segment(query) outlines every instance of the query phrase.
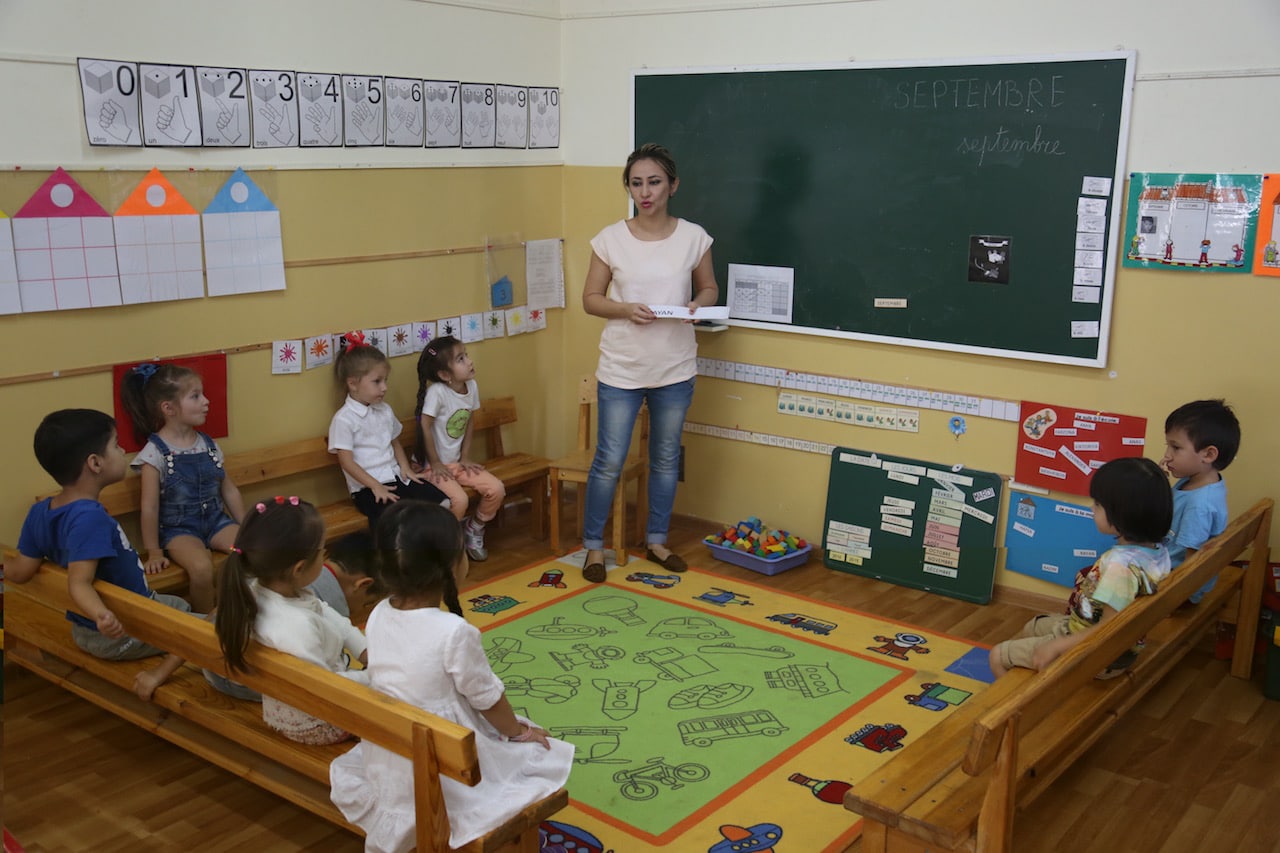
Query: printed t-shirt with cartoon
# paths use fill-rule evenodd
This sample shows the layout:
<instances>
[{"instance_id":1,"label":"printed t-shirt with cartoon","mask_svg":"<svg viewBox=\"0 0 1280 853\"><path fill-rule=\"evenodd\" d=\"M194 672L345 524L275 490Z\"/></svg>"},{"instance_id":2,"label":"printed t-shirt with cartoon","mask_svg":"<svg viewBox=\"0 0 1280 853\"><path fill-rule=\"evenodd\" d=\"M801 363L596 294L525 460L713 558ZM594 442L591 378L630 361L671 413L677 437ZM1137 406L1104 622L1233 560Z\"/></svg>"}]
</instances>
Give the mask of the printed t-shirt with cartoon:
<instances>
[{"instance_id":1,"label":"printed t-shirt with cartoon","mask_svg":"<svg viewBox=\"0 0 1280 853\"><path fill-rule=\"evenodd\" d=\"M433 417L432 433L439 460L447 464L457 463L461 457L461 446L472 415L480 406L477 382L473 379L467 381L464 393L459 394L446 383L435 382L428 386L422 409L418 414ZM420 460L425 465L427 460Z\"/></svg>"},{"instance_id":2,"label":"printed t-shirt with cartoon","mask_svg":"<svg viewBox=\"0 0 1280 853\"><path fill-rule=\"evenodd\" d=\"M1118 612L1133 602L1138 596L1154 594L1160 581L1170 573L1169 553L1162 543L1153 547L1125 544L1117 544L1102 554L1094 564L1082 570L1076 575L1074 589L1068 600L1068 633L1075 633L1093 627L1100 620L1102 604ZM1131 651L1139 652L1142 646L1140 641Z\"/></svg>"},{"instance_id":3,"label":"printed t-shirt with cartoon","mask_svg":"<svg viewBox=\"0 0 1280 853\"><path fill-rule=\"evenodd\" d=\"M154 594L148 587L142 563L119 524L98 501L87 499L75 500L56 508L51 507L52 497L32 505L23 524L17 550L25 556L37 559L48 559L66 568L74 562L96 560L95 579L105 581L148 598L154 598ZM66 617L69 621L96 631L96 623L78 614L67 611Z\"/></svg>"}]
</instances>

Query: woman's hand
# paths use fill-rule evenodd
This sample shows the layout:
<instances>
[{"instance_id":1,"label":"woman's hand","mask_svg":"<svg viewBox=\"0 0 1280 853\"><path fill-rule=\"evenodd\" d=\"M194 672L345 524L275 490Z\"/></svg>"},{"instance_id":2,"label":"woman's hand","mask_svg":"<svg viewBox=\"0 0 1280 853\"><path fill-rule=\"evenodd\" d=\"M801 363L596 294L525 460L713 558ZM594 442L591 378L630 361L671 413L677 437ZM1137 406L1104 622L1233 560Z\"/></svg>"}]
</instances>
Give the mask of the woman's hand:
<instances>
[{"instance_id":1,"label":"woman's hand","mask_svg":"<svg viewBox=\"0 0 1280 853\"><path fill-rule=\"evenodd\" d=\"M648 306L640 303L626 303L627 312L624 317L631 322L638 325L646 325L651 323L656 319L655 316Z\"/></svg>"}]
</instances>

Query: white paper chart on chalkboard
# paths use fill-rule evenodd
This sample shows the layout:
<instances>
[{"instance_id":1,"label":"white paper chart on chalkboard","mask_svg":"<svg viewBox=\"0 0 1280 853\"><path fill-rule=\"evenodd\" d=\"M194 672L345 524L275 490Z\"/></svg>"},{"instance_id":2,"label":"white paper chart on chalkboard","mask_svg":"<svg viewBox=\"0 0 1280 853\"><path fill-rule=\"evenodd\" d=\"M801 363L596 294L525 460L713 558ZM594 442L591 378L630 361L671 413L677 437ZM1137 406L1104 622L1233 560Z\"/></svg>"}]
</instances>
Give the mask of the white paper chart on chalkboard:
<instances>
[{"instance_id":1,"label":"white paper chart on chalkboard","mask_svg":"<svg viewBox=\"0 0 1280 853\"><path fill-rule=\"evenodd\" d=\"M298 145L298 131L299 123L296 72L284 70L251 70L249 72L253 111L253 147L262 149L273 148L294 147Z\"/></svg>"},{"instance_id":2,"label":"white paper chart on chalkboard","mask_svg":"<svg viewBox=\"0 0 1280 853\"><path fill-rule=\"evenodd\" d=\"M141 147L143 143L139 119L139 72L135 63L87 58L78 58L78 67L82 92L86 131L89 144L95 146Z\"/></svg>"},{"instance_id":3,"label":"white paper chart on chalkboard","mask_svg":"<svg viewBox=\"0 0 1280 853\"><path fill-rule=\"evenodd\" d=\"M499 84L496 88L496 145L500 148L526 148L528 139L528 92L525 87Z\"/></svg>"},{"instance_id":4,"label":"white paper chart on chalkboard","mask_svg":"<svg viewBox=\"0 0 1280 853\"><path fill-rule=\"evenodd\" d=\"M143 64L140 68L142 98L141 105L143 138L146 146L163 147L200 147L202 138L195 68L190 66Z\"/></svg>"},{"instance_id":5,"label":"white paper chart on chalkboard","mask_svg":"<svg viewBox=\"0 0 1280 853\"><path fill-rule=\"evenodd\" d=\"M200 109L203 131L203 145L210 147L249 147L251 143L251 128L249 91L247 71L242 68L210 67L201 66L196 68L200 99Z\"/></svg>"},{"instance_id":6,"label":"white paper chart on chalkboard","mask_svg":"<svg viewBox=\"0 0 1280 853\"><path fill-rule=\"evenodd\" d=\"M495 148L496 125L495 120L496 103L495 88L492 84L478 83L463 83L461 87L462 105L462 148Z\"/></svg>"},{"instance_id":7,"label":"white paper chart on chalkboard","mask_svg":"<svg viewBox=\"0 0 1280 853\"><path fill-rule=\"evenodd\" d=\"M342 84L345 132L344 139L347 147L381 146L384 141L384 113L385 97L383 89L383 77L375 75L343 75Z\"/></svg>"},{"instance_id":8,"label":"white paper chart on chalkboard","mask_svg":"<svg viewBox=\"0 0 1280 853\"><path fill-rule=\"evenodd\" d=\"M529 87L530 122L529 133L529 149L558 148L560 137L560 89L553 87Z\"/></svg>"},{"instance_id":9,"label":"white paper chart on chalkboard","mask_svg":"<svg viewBox=\"0 0 1280 853\"><path fill-rule=\"evenodd\" d=\"M299 138L301 147L341 147L343 122L341 86L340 74L303 72L298 75Z\"/></svg>"},{"instance_id":10,"label":"white paper chart on chalkboard","mask_svg":"<svg viewBox=\"0 0 1280 853\"><path fill-rule=\"evenodd\" d=\"M423 88L421 80L414 78L389 77L385 79L386 105L386 145L390 147L422 147L424 142L423 117Z\"/></svg>"},{"instance_id":11,"label":"white paper chart on chalkboard","mask_svg":"<svg viewBox=\"0 0 1280 853\"><path fill-rule=\"evenodd\" d=\"M461 143L461 84L457 81L424 80L425 114L425 147L458 147Z\"/></svg>"}]
</instances>

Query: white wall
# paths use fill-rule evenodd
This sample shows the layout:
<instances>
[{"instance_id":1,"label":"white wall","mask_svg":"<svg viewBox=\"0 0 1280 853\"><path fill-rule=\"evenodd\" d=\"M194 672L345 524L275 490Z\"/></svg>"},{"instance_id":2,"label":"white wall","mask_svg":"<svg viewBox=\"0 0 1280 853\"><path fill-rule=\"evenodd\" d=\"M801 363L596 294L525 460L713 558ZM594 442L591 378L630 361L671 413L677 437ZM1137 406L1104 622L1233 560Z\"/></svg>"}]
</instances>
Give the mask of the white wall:
<instances>
[{"instance_id":1,"label":"white wall","mask_svg":"<svg viewBox=\"0 0 1280 853\"><path fill-rule=\"evenodd\" d=\"M1211 4L1182 0L1150 4L1111 0L988 0L962 4L949 0L863 0L859 2L798 4L794 0L663 2L641 6L631 0L562 0L565 95L563 134L566 162L575 165L619 165L630 150L631 71L640 68L800 64L1047 54L1127 49L1138 52L1128 159L1129 170L1255 172L1280 169L1280 6L1276 0L1222 0Z\"/></svg>"},{"instance_id":2,"label":"white wall","mask_svg":"<svg viewBox=\"0 0 1280 853\"><path fill-rule=\"evenodd\" d=\"M540 151L366 148L357 150L145 149L91 148L86 141L76 57L370 74L542 86L560 86L560 26L555 0L515 0L450 4L400 0L219 0L215 3L187 0L0 0L0 157L0 167L45 168L258 167L293 168L560 163L561 150Z\"/></svg>"}]
</instances>

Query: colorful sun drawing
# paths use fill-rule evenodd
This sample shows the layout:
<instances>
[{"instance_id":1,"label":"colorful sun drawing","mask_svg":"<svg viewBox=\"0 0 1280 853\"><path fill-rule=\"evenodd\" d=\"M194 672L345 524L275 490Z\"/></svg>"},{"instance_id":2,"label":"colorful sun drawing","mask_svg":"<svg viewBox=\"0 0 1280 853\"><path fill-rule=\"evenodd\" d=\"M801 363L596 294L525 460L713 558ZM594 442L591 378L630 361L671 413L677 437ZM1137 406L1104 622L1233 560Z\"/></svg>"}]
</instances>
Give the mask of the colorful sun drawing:
<instances>
[{"instance_id":1,"label":"colorful sun drawing","mask_svg":"<svg viewBox=\"0 0 1280 853\"><path fill-rule=\"evenodd\" d=\"M281 349L279 355L280 361L284 363L290 363L297 360L298 356L298 352L294 348L293 344L286 344Z\"/></svg>"},{"instance_id":2,"label":"colorful sun drawing","mask_svg":"<svg viewBox=\"0 0 1280 853\"><path fill-rule=\"evenodd\" d=\"M500 317L495 313L489 314L489 325L492 327L497 328L500 322Z\"/></svg>"},{"instance_id":3,"label":"colorful sun drawing","mask_svg":"<svg viewBox=\"0 0 1280 853\"><path fill-rule=\"evenodd\" d=\"M312 344L309 351L311 356L319 358L328 354L330 349L330 343L328 339L324 337L319 337Z\"/></svg>"},{"instance_id":4,"label":"colorful sun drawing","mask_svg":"<svg viewBox=\"0 0 1280 853\"><path fill-rule=\"evenodd\" d=\"M403 345L409 341L409 334L403 329L397 329L394 334L394 338L397 345Z\"/></svg>"},{"instance_id":5,"label":"colorful sun drawing","mask_svg":"<svg viewBox=\"0 0 1280 853\"><path fill-rule=\"evenodd\" d=\"M536 322L542 318L543 312L541 309L534 309L530 311L530 318Z\"/></svg>"},{"instance_id":6,"label":"colorful sun drawing","mask_svg":"<svg viewBox=\"0 0 1280 853\"><path fill-rule=\"evenodd\" d=\"M423 325L418 331L418 336L421 341L428 342L432 336L432 331L431 327Z\"/></svg>"}]
</instances>

